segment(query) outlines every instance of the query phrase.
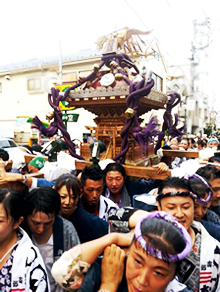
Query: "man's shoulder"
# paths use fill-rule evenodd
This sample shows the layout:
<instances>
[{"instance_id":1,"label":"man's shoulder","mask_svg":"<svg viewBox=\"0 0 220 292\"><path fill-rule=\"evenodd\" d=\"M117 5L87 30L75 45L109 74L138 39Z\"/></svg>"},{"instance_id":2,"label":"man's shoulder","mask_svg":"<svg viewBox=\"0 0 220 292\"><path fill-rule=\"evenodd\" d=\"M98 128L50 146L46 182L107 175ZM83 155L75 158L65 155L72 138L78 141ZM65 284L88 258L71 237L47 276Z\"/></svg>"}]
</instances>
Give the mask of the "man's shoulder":
<instances>
[{"instance_id":1,"label":"man's shoulder","mask_svg":"<svg viewBox=\"0 0 220 292\"><path fill-rule=\"evenodd\" d=\"M67 228L72 228L73 230L73 224L68 220L60 216L57 216L59 220L61 220L65 229L66 228L69 227Z\"/></svg>"}]
</instances>

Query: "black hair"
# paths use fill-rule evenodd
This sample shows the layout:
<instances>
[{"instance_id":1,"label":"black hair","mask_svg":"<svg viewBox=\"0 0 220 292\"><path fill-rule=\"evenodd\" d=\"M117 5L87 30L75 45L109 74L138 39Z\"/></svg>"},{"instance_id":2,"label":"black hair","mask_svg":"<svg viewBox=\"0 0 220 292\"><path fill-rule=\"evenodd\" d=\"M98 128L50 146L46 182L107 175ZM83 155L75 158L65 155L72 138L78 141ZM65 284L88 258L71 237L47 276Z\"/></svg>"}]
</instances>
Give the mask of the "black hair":
<instances>
[{"instance_id":1,"label":"black hair","mask_svg":"<svg viewBox=\"0 0 220 292\"><path fill-rule=\"evenodd\" d=\"M206 180L205 178L203 179L207 182L208 186L206 185L205 184L202 180L198 178L191 177L188 179L188 183L192 192L198 196L199 198L203 198L204 199L206 197L207 193L211 192L211 190L209 184Z\"/></svg>"},{"instance_id":2,"label":"black hair","mask_svg":"<svg viewBox=\"0 0 220 292\"><path fill-rule=\"evenodd\" d=\"M189 142L193 144L195 144L195 140L193 138L189 138Z\"/></svg>"},{"instance_id":3,"label":"black hair","mask_svg":"<svg viewBox=\"0 0 220 292\"><path fill-rule=\"evenodd\" d=\"M104 179L104 174L102 170L98 164L92 164L90 167L86 166L83 170L81 176L81 182L82 186L85 186L86 182L87 179L94 180L92 181L97 181L103 179Z\"/></svg>"},{"instance_id":4,"label":"black hair","mask_svg":"<svg viewBox=\"0 0 220 292\"><path fill-rule=\"evenodd\" d=\"M26 216L31 215L34 211L34 213L38 212L42 212L48 215L50 214L54 214L55 215L59 214L61 206L61 202L59 193L55 189L48 187L41 187L33 189L26 197L25 204L25 212Z\"/></svg>"},{"instance_id":5,"label":"black hair","mask_svg":"<svg viewBox=\"0 0 220 292\"><path fill-rule=\"evenodd\" d=\"M202 141L201 139L197 141L197 144L202 146L200 147L204 147L205 144L203 140Z\"/></svg>"},{"instance_id":6,"label":"black hair","mask_svg":"<svg viewBox=\"0 0 220 292\"><path fill-rule=\"evenodd\" d=\"M161 194L164 188L168 188L185 189L186 191L190 191L190 187L186 180L182 179L184 178L174 177L168 177L168 178L162 181L158 188L158 193Z\"/></svg>"},{"instance_id":7,"label":"black hair","mask_svg":"<svg viewBox=\"0 0 220 292\"><path fill-rule=\"evenodd\" d=\"M196 175L197 174L204 178L208 181L215 179L220 178L220 170L219 170L215 167L211 165L205 165L207 166L201 167L196 171Z\"/></svg>"},{"instance_id":8,"label":"black hair","mask_svg":"<svg viewBox=\"0 0 220 292\"><path fill-rule=\"evenodd\" d=\"M8 152L1 148L0 149L0 159L1 157L3 161L8 161L9 160L9 156Z\"/></svg>"},{"instance_id":9,"label":"black hair","mask_svg":"<svg viewBox=\"0 0 220 292\"><path fill-rule=\"evenodd\" d=\"M220 163L220 155L215 155L211 157L210 157L208 161L209 162L214 163L215 162ZM219 152L218 154L220 154Z\"/></svg>"},{"instance_id":10,"label":"black hair","mask_svg":"<svg viewBox=\"0 0 220 292\"><path fill-rule=\"evenodd\" d=\"M74 175L70 174L64 174L57 178L55 185L55 189L58 191L64 186L66 186L68 192L69 198L71 195L71 190L74 197L74 200L79 198L81 193L81 185L79 180Z\"/></svg>"},{"instance_id":11,"label":"black hair","mask_svg":"<svg viewBox=\"0 0 220 292\"><path fill-rule=\"evenodd\" d=\"M115 162L111 163L109 163L104 170L104 174L106 178L106 174L111 171L117 171L122 174L122 175L125 180L126 175L124 167L119 163Z\"/></svg>"},{"instance_id":12,"label":"black hair","mask_svg":"<svg viewBox=\"0 0 220 292\"><path fill-rule=\"evenodd\" d=\"M161 148L164 150L172 150L172 148L170 146L166 145Z\"/></svg>"},{"instance_id":13,"label":"black hair","mask_svg":"<svg viewBox=\"0 0 220 292\"><path fill-rule=\"evenodd\" d=\"M16 222L19 220L21 216L24 216L24 198L21 193L13 189L7 188L2 188L4 189L0 189L0 203L2 203L6 213L7 219L11 216L15 223Z\"/></svg>"},{"instance_id":14,"label":"black hair","mask_svg":"<svg viewBox=\"0 0 220 292\"><path fill-rule=\"evenodd\" d=\"M183 235L179 229L172 224L162 219L158 218L151 218L150 220L144 220L141 224L141 233L146 242L155 249L155 256L157 255L156 250L160 250L162 254L163 260L170 263L168 255L176 255L182 252L186 246L186 241ZM134 236L134 241L138 241L137 240ZM146 247L147 250L147 244Z\"/></svg>"}]
</instances>

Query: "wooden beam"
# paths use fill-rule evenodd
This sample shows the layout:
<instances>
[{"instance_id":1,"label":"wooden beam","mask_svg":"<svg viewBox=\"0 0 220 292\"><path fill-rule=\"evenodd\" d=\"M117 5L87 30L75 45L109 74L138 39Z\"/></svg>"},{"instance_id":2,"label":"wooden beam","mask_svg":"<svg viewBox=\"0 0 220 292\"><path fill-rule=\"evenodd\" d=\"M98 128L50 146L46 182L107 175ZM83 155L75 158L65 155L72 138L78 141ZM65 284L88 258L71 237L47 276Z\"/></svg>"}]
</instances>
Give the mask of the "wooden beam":
<instances>
[{"instance_id":1,"label":"wooden beam","mask_svg":"<svg viewBox=\"0 0 220 292\"><path fill-rule=\"evenodd\" d=\"M163 156L180 157L195 158L199 158L199 151L189 151L173 150L163 150Z\"/></svg>"},{"instance_id":2,"label":"wooden beam","mask_svg":"<svg viewBox=\"0 0 220 292\"><path fill-rule=\"evenodd\" d=\"M172 175L170 171L165 172L167 173L158 174L155 168L151 167L143 167L137 166L123 165L125 169L127 177L128 176L130 176L144 178L158 179L163 180ZM85 166L89 166L93 163L92 162L86 161L75 161L76 169L81 171L82 170L83 170Z\"/></svg>"},{"instance_id":3,"label":"wooden beam","mask_svg":"<svg viewBox=\"0 0 220 292\"><path fill-rule=\"evenodd\" d=\"M26 155L24 156L25 162L25 163L29 164L29 162L34 158L38 156L35 155ZM46 156L40 156L42 157L46 160L48 161L48 157Z\"/></svg>"},{"instance_id":4,"label":"wooden beam","mask_svg":"<svg viewBox=\"0 0 220 292\"><path fill-rule=\"evenodd\" d=\"M123 165L125 169L127 177L128 176L130 176L144 178L158 179L163 180L167 178L167 177L171 175L171 172L169 171L165 172L167 173L158 174L155 168L151 167L132 166L130 165ZM75 166L77 171L81 171L87 166L89 166L93 163L89 161L76 160L75 162ZM25 161L33 158L37 156L34 156L30 159L30 157L31 156L25 156ZM33 176L37 176L37 174L33 174ZM38 174L38 175L42 175L43 174Z\"/></svg>"}]
</instances>

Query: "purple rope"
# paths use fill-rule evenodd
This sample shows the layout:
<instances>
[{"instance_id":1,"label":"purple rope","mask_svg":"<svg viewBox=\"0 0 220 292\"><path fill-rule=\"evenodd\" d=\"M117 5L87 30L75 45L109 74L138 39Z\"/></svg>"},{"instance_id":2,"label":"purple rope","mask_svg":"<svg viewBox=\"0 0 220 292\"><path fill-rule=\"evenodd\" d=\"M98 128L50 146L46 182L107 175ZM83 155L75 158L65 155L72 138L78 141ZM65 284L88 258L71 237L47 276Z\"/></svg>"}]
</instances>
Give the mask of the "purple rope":
<instances>
[{"instance_id":1,"label":"purple rope","mask_svg":"<svg viewBox=\"0 0 220 292\"><path fill-rule=\"evenodd\" d=\"M175 128L177 127L178 120L178 116L179 115L175 114L175 123L173 123L172 118L172 113L171 115L172 108L174 108L181 100L181 96L177 93L173 93L171 94L167 95L171 97L166 106L166 110L163 117L164 121L163 123L162 130L159 134L158 137L158 141L155 148L155 153L157 153L157 150L161 148L161 143L165 134L165 131L168 130L171 137L173 137L180 136L184 134L182 131L184 127L179 129Z\"/></svg>"},{"instance_id":2,"label":"purple rope","mask_svg":"<svg viewBox=\"0 0 220 292\"><path fill-rule=\"evenodd\" d=\"M48 101L51 107L53 108L54 112L54 120L47 129L46 127L45 127L38 117L34 117L33 122L37 127L41 133L48 137L51 137L58 133L58 129L62 132L64 140L68 146L68 149L70 153L70 155L77 159L82 160L84 160L84 158L76 154L74 145L71 141L70 134L66 131L65 126L62 120L62 113L60 109L59 108L59 102L65 100L69 94L71 90L73 90L96 76L96 72L93 72L87 76L84 80L75 84L71 87L70 87L65 91L64 95L59 95L60 90L59 89L51 88L51 94L48 94ZM99 66L99 69L103 66L105 62L102 60Z\"/></svg>"},{"instance_id":3,"label":"purple rope","mask_svg":"<svg viewBox=\"0 0 220 292\"><path fill-rule=\"evenodd\" d=\"M134 115L131 119L126 119L124 128L122 129L121 134L122 142L121 147L121 151L117 156L113 158L113 160L123 164L125 163L125 156L129 149L129 143L128 139L129 135L129 132L133 124L133 129L132 134L134 138L139 137L138 132L140 132L140 135L147 135L147 133L143 132L138 122L137 112L138 104L140 98L145 95L147 96L150 93L151 89L154 85L154 81L152 80L148 83L145 86L145 78L144 78L137 84L131 83L130 86L129 90L130 94L128 96L126 100L126 103L128 107L133 109L134 111ZM145 136L145 139L139 139L140 143L148 140Z\"/></svg>"}]
</instances>

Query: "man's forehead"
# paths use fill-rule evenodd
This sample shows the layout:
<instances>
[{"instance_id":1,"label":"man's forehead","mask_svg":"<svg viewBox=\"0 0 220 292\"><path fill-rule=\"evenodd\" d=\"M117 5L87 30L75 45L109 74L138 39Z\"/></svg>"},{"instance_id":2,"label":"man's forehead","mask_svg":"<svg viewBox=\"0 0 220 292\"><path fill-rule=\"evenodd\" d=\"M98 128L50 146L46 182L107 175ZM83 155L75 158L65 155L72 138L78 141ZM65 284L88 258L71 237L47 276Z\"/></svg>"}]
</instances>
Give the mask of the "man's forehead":
<instances>
[{"instance_id":1,"label":"man's forehead","mask_svg":"<svg viewBox=\"0 0 220 292\"><path fill-rule=\"evenodd\" d=\"M98 180L86 179L85 184L85 186L92 186L103 185L104 184L104 180L102 179Z\"/></svg>"},{"instance_id":2,"label":"man's forehead","mask_svg":"<svg viewBox=\"0 0 220 292\"><path fill-rule=\"evenodd\" d=\"M163 195L164 194L172 192L188 192L189 190L188 189L173 187L165 187L162 191Z\"/></svg>"},{"instance_id":3,"label":"man's forehead","mask_svg":"<svg viewBox=\"0 0 220 292\"><path fill-rule=\"evenodd\" d=\"M111 171L107 172L106 177L121 177L124 176L120 173L122 172L117 171L113 170L115 171Z\"/></svg>"},{"instance_id":4,"label":"man's forehead","mask_svg":"<svg viewBox=\"0 0 220 292\"><path fill-rule=\"evenodd\" d=\"M40 222L45 222L53 220L55 217L56 216L52 213L49 213L47 214L43 212L35 210L34 210L31 215L32 220L34 220Z\"/></svg>"},{"instance_id":5,"label":"man's forehead","mask_svg":"<svg viewBox=\"0 0 220 292\"><path fill-rule=\"evenodd\" d=\"M219 185L220 187L220 178L215 178L210 180L209 179L209 183L212 185Z\"/></svg>"}]
</instances>

